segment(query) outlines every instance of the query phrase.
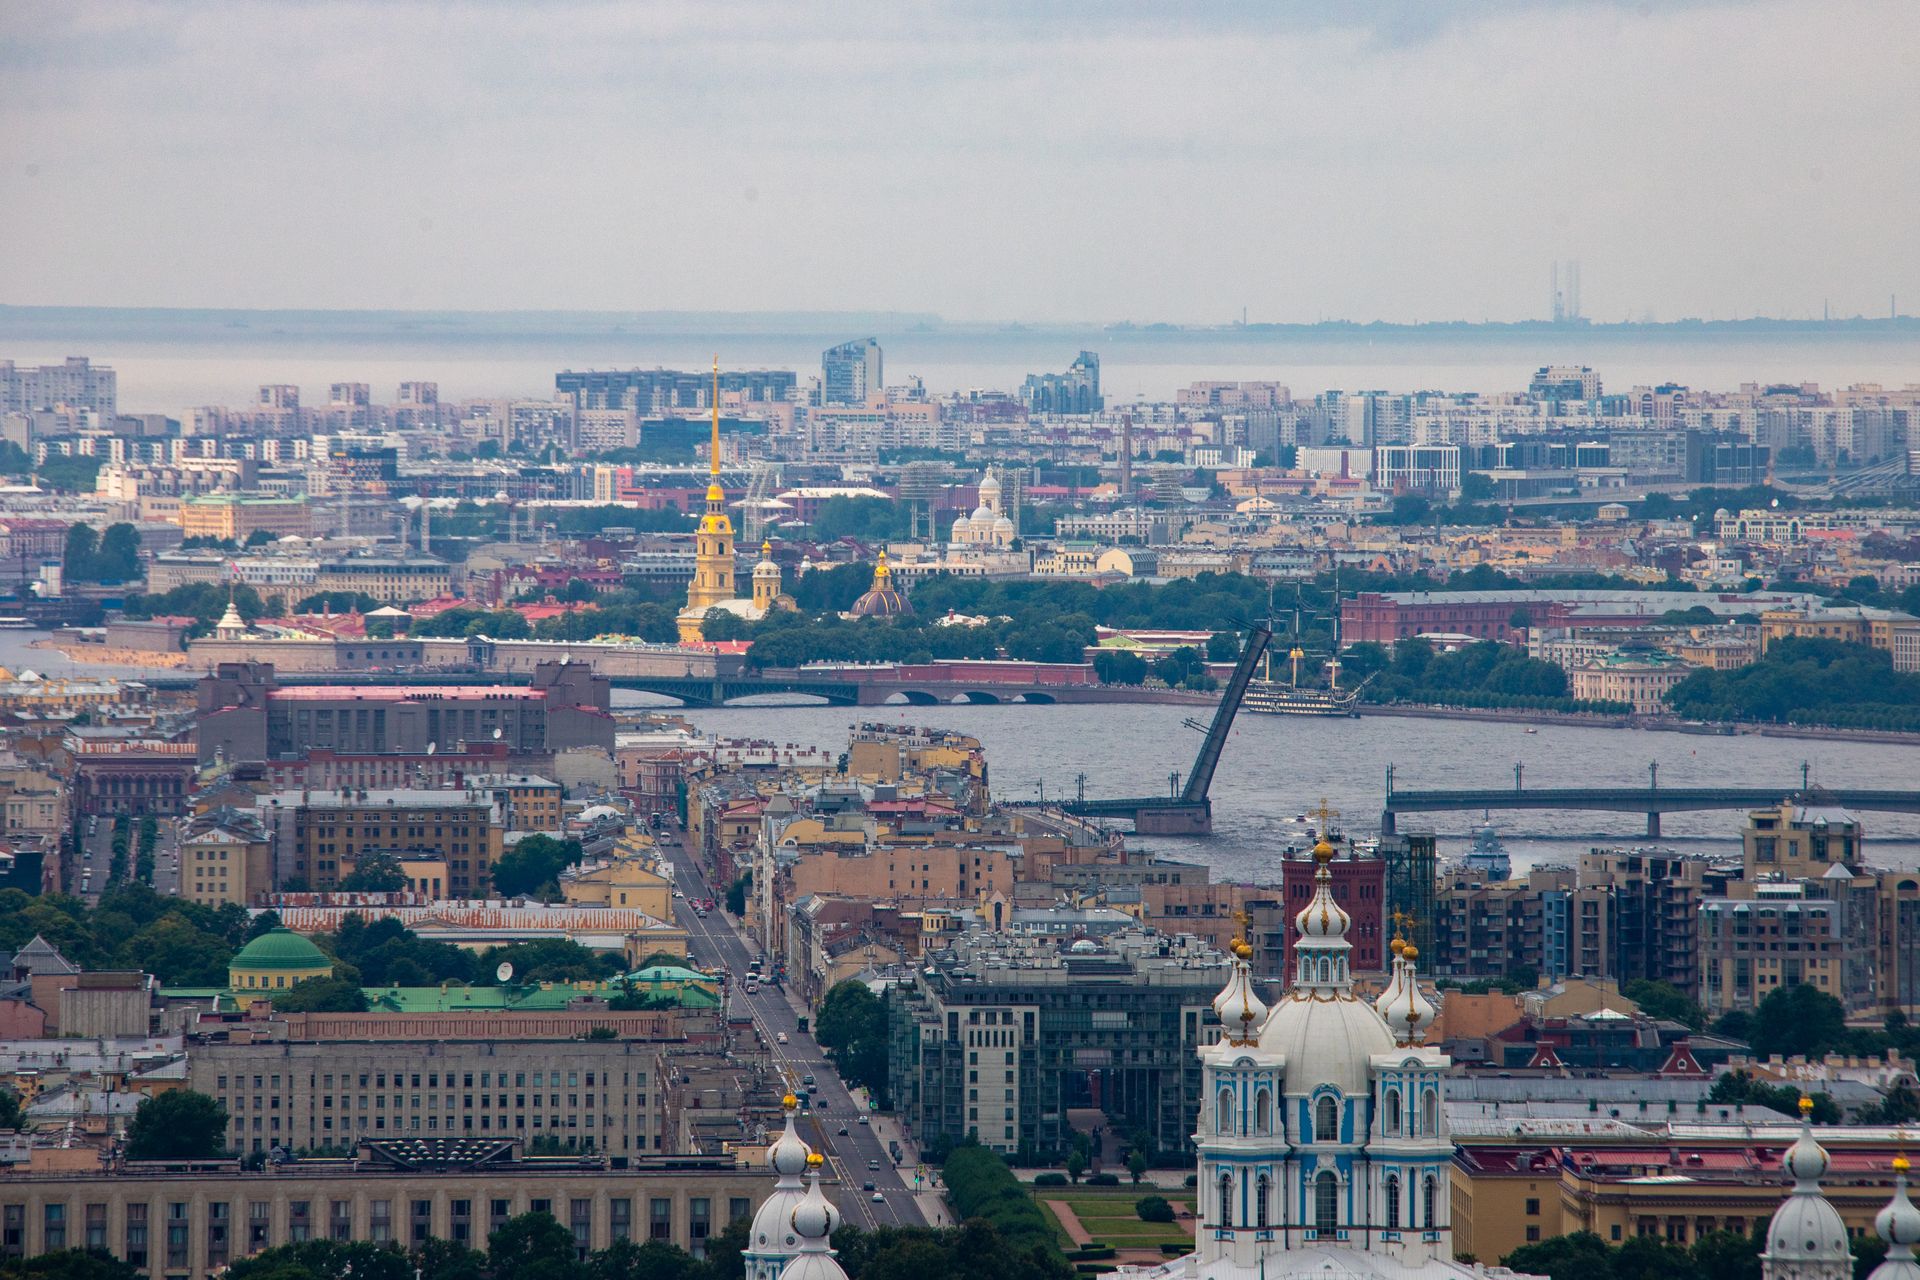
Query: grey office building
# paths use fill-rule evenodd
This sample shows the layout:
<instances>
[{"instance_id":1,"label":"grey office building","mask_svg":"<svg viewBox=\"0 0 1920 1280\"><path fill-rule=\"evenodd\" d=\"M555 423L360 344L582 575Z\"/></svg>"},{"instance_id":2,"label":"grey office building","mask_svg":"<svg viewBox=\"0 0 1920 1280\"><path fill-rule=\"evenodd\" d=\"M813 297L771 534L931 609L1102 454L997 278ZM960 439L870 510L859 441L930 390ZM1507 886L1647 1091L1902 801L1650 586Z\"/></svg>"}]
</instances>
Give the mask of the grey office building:
<instances>
[{"instance_id":1,"label":"grey office building","mask_svg":"<svg viewBox=\"0 0 1920 1280\"><path fill-rule=\"evenodd\" d=\"M1196 1050L1219 1035L1210 1004L1226 980L1226 959L1193 937L1134 930L1094 942L969 931L927 957L910 982L889 990L887 1001L891 1035L890 1091L895 1107L922 1143L976 1134L982 1144L1002 1152L1052 1153L1064 1149L1071 1137L1068 1109L1097 1108L1107 1113L1109 1126L1127 1135L1144 1129L1159 1152L1188 1152L1203 1080Z\"/></svg>"}]
</instances>

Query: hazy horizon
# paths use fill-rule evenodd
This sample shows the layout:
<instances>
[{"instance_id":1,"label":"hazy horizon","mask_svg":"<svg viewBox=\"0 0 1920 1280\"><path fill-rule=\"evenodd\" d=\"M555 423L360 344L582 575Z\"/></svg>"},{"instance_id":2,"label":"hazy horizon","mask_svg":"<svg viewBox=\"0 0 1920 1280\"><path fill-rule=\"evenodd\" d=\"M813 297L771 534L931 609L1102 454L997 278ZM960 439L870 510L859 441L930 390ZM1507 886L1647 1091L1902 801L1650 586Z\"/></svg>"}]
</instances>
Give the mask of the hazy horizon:
<instances>
[{"instance_id":1,"label":"hazy horizon","mask_svg":"<svg viewBox=\"0 0 1920 1280\"><path fill-rule=\"evenodd\" d=\"M1142 2L789 5L673 2L170 4L149 0L14 0L0 57L0 184L12 250L0 301L16 304L175 308L936 313L951 323L1137 323L1518 321L1546 316L1551 263L1580 262L1584 313L1596 320L1887 315L1891 297L1920 299L1919 163L1909 142L1920 112L1907 62L1920 41L1920 7L1901 0L1492 0L1444 7L1408 0L1330 12L1309 0L1172 9Z\"/></svg>"}]
</instances>

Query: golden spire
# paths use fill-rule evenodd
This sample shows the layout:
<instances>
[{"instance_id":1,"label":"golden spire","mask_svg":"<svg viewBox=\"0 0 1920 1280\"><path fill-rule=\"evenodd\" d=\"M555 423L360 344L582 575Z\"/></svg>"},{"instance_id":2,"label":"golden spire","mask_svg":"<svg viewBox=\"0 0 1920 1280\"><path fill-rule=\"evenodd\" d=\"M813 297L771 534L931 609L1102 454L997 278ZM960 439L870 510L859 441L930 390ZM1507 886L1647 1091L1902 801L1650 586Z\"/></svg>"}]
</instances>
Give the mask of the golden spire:
<instances>
[{"instance_id":1,"label":"golden spire","mask_svg":"<svg viewBox=\"0 0 1920 1280\"><path fill-rule=\"evenodd\" d=\"M718 366L717 352L713 361L711 413L711 441L710 474L717 479L720 473L720 432Z\"/></svg>"}]
</instances>

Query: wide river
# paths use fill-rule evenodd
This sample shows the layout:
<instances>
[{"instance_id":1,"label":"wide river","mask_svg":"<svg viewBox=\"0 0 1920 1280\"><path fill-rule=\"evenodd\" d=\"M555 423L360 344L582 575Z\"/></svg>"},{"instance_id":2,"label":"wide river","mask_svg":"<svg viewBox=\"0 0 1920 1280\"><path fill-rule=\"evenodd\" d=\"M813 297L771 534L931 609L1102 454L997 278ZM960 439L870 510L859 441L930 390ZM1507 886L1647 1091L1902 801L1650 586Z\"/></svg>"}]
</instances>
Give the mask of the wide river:
<instances>
[{"instance_id":1,"label":"wide river","mask_svg":"<svg viewBox=\"0 0 1920 1280\"><path fill-rule=\"evenodd\" d=\"M1518 724L1387 716L1340 720L1244 715L1238 718L1212 787L1216 834L1210 838L1130 837L1130 844L1213 866L1219 878L1260 880L1276 877L1275 856L1300 833L1296 818L1326 799L1352 834L1376 832L1390 763L1399 787L1511 787L1515 763L1523 763L1525 786L1645 785L1649 762L1658 761L1661 786L1779 784L1783 793L1798 787L1804 761L1814 782L1865 787L1920 787L1920 746L1755 737L1721 737L1541 724L1533 734ZM1004 799L1071 796L1082 773L1088 797L1165 794L1174 769L1184 778L1203 735L1183 722L1211 716L1210 708L1160 705L1025 705L855 708L760 706L688 711L687 719L712 733L843 750L855 719L946 727L976 736L987 751L993 794ZM1491 815L1520 869L1541 862L1568 862L1590 845L1645 844L1643 815L1522 810ZM1736 851L1743 815L1735 811L1664 814L1662 844L1686 852ZM1890 866L1920 866L1920 815L1865 814L1872 862ZM1442 854L1463 852L1478 814L1445 813L1402 818L1403 824L1426 823L1440 832ZM656 701L645 695L615 693L628 706Z\"/></svg>"}]
</instances>

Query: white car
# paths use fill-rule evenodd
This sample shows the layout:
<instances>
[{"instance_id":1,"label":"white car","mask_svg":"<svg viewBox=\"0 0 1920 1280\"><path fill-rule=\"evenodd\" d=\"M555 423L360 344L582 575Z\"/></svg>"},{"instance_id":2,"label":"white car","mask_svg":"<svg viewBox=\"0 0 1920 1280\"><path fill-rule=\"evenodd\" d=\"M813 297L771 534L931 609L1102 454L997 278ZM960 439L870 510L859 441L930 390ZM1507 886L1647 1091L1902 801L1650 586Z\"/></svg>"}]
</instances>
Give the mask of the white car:
<instances>
[{"instance_id":1,"label":"white car","mask_svg":"<svg viewBox=\"0 0 1920 1280\"><path fill-rule=\"evenodd\" d=\"M861 1125L868 1125L871 1123L868 1115L863 1113L858 1116L857 1123Z\"/></svg>"},{"instance_id":2,"label":"white car","mask_svg":"<svg viewBox=\"0 0 1920 1280\"><path fill-rule=\"evenodd\" d=\"M789 1038L786 1032L779 1032L776 1037L777 1043L784 1045L789 1042Z\"/></svg>"},{"instance_id":3,"label":"white car","mask_svg":"<svg viewBox=\"0 0 1920 1280\"><path fill-rule=\"evenodd\" d=\"M885 1203L885 1196L876 1190L871 1197L872 1203Z\"/></svg>"}]
</instances>

